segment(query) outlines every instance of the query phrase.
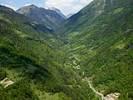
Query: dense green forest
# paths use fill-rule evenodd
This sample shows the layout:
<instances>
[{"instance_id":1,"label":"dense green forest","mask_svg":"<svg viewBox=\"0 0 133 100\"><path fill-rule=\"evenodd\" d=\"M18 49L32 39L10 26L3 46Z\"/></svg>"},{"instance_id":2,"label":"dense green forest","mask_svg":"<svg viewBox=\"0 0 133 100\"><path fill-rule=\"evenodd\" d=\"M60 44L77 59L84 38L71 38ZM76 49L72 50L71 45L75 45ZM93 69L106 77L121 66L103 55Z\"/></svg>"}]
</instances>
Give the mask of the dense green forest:
<instances>
[{"instance_id":1,"label":"dense green forest","mask_svg":"<svg viewBox=\"0 0 133 100\"><path fill-rule=\"evenodd\" d=\"M1 100L39 100L37 99L44 100L68 100L75 99L73 100L87 99L89 94L90 96L91 97L95 97L93 93L89 92L92 91L89 89L87 84L81 81L81 77L73 70L69 68L64 68L64 63L66 58L64 53L60 48L64 43L54 34L39 32L32 27L29 20L25 17L19 14L18 14L11 10L4 7L1 7L0 22L0 56L0 67L1 65L0 72L0 78L1 80L7 77L12 80L14 84L6 88L0 87L1 89L0 90ZM78 84L82 86L83 89L78 88Z\"/></svg>"},{"instance_id":2,"label":"dense green forest","mask_svg":"<svg viewBox=\"0 0 133 100\"><path fill-rule=\"evenodd\" d=\"M45 25L39 24L35 24L33 20L23 15L17 13L11 9L0 5L0 82L2 82L6 77L14 83L6 88L0 83L0 100L99 100L101 99L90 87L87 81L83 81L87 79L91 81L95 89L101 93L106 97L109 94L114 93L118 93L121 95L117 98L120 100L133 100L133 33L133 13L132 0L94 0L94 1L77 13L68 19L58 27L55 32L48 30Z\"/></svg>"}]
</instances>

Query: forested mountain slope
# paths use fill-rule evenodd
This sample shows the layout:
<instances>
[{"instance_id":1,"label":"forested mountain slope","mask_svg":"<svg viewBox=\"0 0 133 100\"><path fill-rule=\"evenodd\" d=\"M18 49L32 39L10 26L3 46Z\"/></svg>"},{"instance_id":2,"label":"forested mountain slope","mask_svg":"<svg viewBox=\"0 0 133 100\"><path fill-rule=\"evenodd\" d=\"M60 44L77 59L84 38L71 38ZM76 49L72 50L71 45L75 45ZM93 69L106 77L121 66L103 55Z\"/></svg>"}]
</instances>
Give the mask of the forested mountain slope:
<instances>
[{"instance_id":1,"label":"forested mountain slope","mask_svg":"<svg viewBox=\"0 0 133 100\"><path fill-rule=\"evenodd\" d=\"M126 14L127 12L123 10L131 9L133 4L133 1L131 0L95 0L92 2L87 6L80 11L76 14L72 16L68 19L67 18L67 22L66 20L63 27L65 28L62 28L58 31L61 31L61 33L67 33L75 31L83 31L88 29L91 25L92 24L96 23L95 22L99 17L100 16L104 14L104 15L108 15L110 14L110 17L113 16L117 15L122 16L118 14L120 13L118 12L122 12ZM112 13L112 16L111 13L108 12L112 12L114 11L114 14ZM109 21L109 18L108 19Z\"/></svg>"},{"instance_id":2,"label":"forested mountain slope","mask_svg":"<svg viewBox=\"0 0 133 100\"><path fill-rule=\"evenodd\" d=\"M106 95L117 92L121 94L119 98L121 100L132 100L133 98L133 85L129 83L133 83L133 66L132 68L133 62L133 18L132 20L133 14L133 6L132 8L133 3L132 0L99 0L94 0L94 1L75 15L73 15L70 19L69 18L65 24L64 29L61 30L65 37L63 37L67 40L65 41L66 45L62 48L64 49L68 49L67 55L72 56L70 55L74 55L79 59L78 63L80 64L80 70L78 70L79 74L83 75L83 77L87 77L91 79L95 88L106 96ZM67 60L66 62L71 62L71 60Z\"/></svg>"},{"instance_id":3,"label":"forested mountain slope","mask_svg":"<svg viewBox=\"0 0 133 100\"><path fill-rule=\"evenodd\" d=\"M43 25L34 22L35 20L17 13L11 9L0 5L0 99L3 100L99 100L100 98L99 94L105 97L110 94L120 94L118 98L120 100L133 100L133 73L133 59L133 13L132 0L94 0L87 6L81 10L81 11L67 19L61 27L56 29L59 32L55 33L44 24ZM1 81L7 78L14 82L5 89Z\"/></svg>"},{"instance_id":4,"label":"forested mountain slope","mask_svg":"<svg viewBox=\"0 0 133 100\"><path fill-rule=\"evenodd\" d=\"M89 88L86 88L89 86L86 83L81 81L81 77L74 71L70 68L65 68L64 65L65 56L63 51L60 50L60 45L64 44L63 43L55 34L51 33L50 32L46 33L40 29L38 29L38 26L32 26L32 20L31 20L24 16L17 13L11 9L3 6L0 6L0 99L3 100L82 100L86 100L91 97L93 98L97 98ZM87 96L90 95L89 97Z\"/></svg>"}]
</instances>

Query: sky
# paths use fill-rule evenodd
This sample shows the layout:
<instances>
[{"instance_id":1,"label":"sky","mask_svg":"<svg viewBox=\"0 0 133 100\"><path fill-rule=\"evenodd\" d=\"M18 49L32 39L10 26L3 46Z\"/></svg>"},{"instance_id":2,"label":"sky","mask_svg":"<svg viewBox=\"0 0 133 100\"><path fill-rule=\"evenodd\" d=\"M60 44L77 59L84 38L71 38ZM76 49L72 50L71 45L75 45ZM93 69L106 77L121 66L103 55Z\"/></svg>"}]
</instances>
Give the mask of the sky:
<instances>
[{"instance_id":1,"label":"sky","mask_svg":"<svg viewBox=\"0 0 133 100\"><path fill-rule=\"evenodd\" d=\"M15 10L21 7L26 6L32 4L33 4L39 7L49 8L54 7L60 9L62 12L63 13L66 15L73 14L77 12L84 7L89 4L92 0L0 0L0 5L4 5L11 8Z\"/></svg>"}]
</instances>

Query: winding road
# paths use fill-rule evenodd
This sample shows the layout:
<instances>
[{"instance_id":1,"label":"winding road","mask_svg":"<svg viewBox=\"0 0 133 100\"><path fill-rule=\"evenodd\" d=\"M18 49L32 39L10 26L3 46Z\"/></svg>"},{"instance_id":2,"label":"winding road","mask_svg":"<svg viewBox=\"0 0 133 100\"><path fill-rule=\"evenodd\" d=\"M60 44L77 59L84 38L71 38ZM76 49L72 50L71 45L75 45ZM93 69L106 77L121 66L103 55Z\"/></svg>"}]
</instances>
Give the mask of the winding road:
<instances>
[{"instance_id":1,"label":"winding road","mask_svg":"<svg viewBox=\"0 0 133 100\"><path fill-rule=\"evenodd\" d=\"M120 95L120 93L111 93L105 96L94 88L92 84L92 82L90 78L86 77L85 77L81 80L87 82L89 86L90 89L94 92L96 96L98 96L100 100L118 100L118 98ZM80 70L80 66L76 61L78 60L73 60L73 65L77 65L72 67L75 67L73 68ZM75 59L79 59L74 56L76 55L73 55ZM79 68L76 67L79 66ZM83 73L85 73L84 70Z\"/></svg>"},{"instance_id":2,"label":"winding road","mask_svg":"<svg viewBox=\"0 0 133 100\"><path fill-rule=\"evenodd\" d=\"M93 86L92 83L89 78L85 77L83 80L84 82L85 80L88 84L90 88L97 96L101 98L101 100L105 100L104 97L104 95L96 90Z\"/></svg>"},{"instance_id":3,"label":"winding road","mask_svg":"<svg viewBox=\"0 0 133 100\"><path fill-rule=\"evenodd\" d=\"M91 90L100 98L102 98L99 100L105 100L105 98L103 94L99 92L93 87L92 83L89 78L85 77L83 80L84 82L85 80L88 84ZM78 65L78 63L74 60L73 59L74 65L75 65L79 66L79 70L80 69L80 65ZM74 55L73 55L74 57L76 56ZM79 59L77 58L76 58L74 59ZM84 71L83 73L85 73ZM74 67L75 67L76 66L74 66Z\"/></svg>"},{"instance_id":4,"label":"winding road","mask_svg":"<svg viewBox=\"0 0 133 100\"><path fill-rule=\"evenodd\" d=\"M87 80L88 83L90 88L95 94L101 98L101 100L105 100L104 97L104 95L96 90L93 86L90 80Z\"/></svg>"}]
</instances>

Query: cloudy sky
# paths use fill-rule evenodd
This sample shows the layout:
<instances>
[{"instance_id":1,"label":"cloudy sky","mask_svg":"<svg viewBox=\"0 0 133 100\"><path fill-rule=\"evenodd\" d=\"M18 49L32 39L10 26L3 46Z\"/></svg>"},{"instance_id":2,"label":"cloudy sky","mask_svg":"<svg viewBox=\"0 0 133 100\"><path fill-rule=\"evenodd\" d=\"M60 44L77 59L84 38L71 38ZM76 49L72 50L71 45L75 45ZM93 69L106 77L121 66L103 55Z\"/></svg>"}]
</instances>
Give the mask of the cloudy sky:
<instances>
[{"instance_id":1,"label":"cloudy sky","mask_svg":"<svg viewBox=\"0 0 133 100\"><path fill-rule=\"evenodd\" d=\"M84 7L89 4L92 0L0 0L0 4L3 5L10 7L16 10L17 9L23 6L27 5L34 4L40 7L48 8L53 7L60 9L65 15L72 14L77 12Z\"/></svg>"}]
</instances>

